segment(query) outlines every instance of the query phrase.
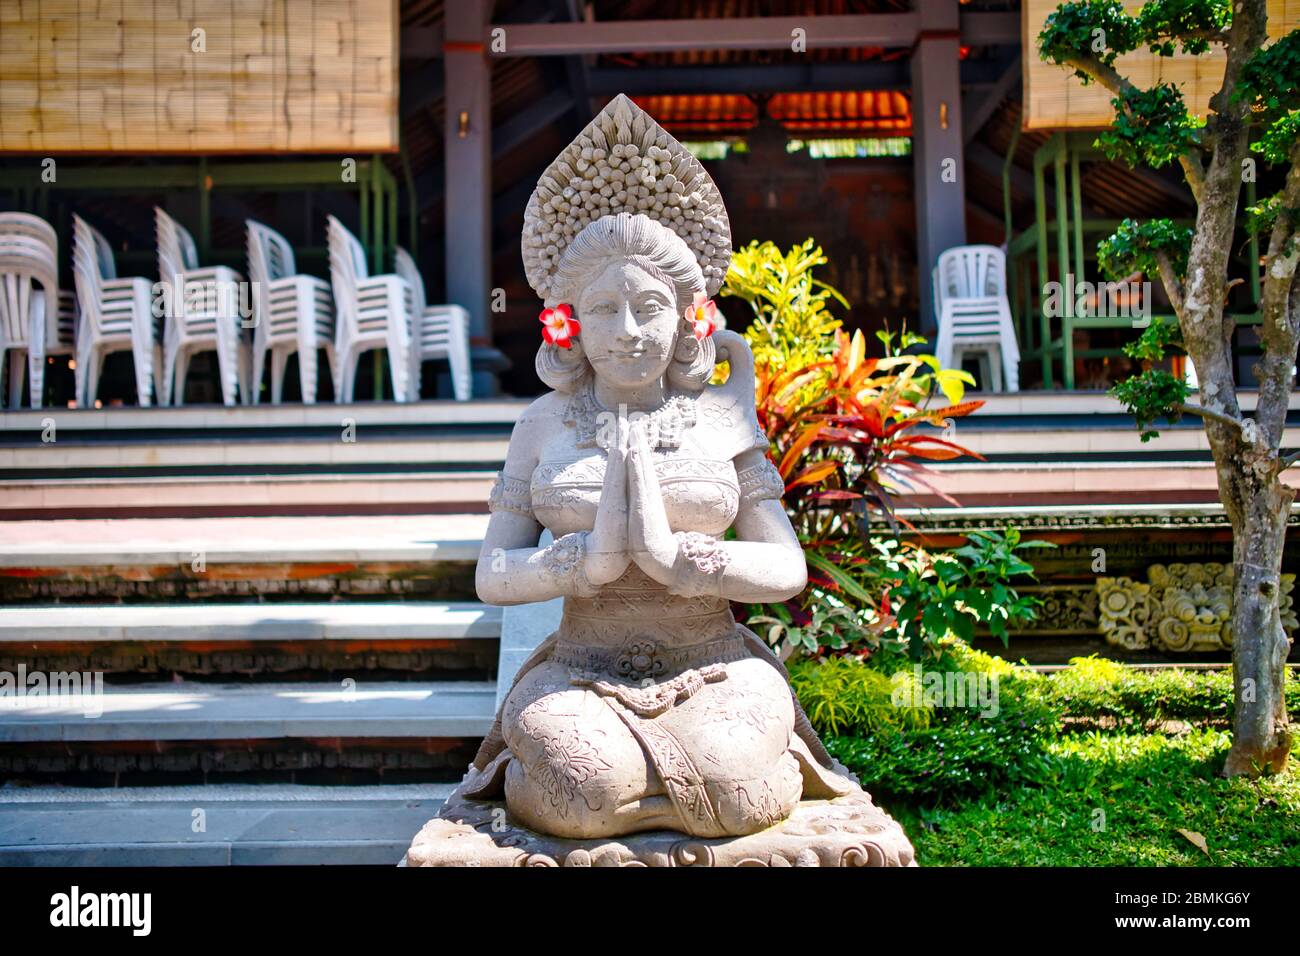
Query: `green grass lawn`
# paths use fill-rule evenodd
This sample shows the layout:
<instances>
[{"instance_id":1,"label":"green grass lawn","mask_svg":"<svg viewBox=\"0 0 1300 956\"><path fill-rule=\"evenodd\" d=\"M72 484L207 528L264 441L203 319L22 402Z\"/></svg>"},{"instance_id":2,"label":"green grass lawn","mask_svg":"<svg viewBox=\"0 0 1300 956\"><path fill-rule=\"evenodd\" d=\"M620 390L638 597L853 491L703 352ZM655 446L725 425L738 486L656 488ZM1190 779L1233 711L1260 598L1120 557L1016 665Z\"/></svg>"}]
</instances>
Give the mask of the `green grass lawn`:
<instances>
[{"instance_id":1,"label":"green grass lawn","mask_svg":"<svg viewBox=\"0 0 1300 956\"><path fill-rule=\"evenodd\" d=\"M1300 866L1300 771L1293 760L1289 774L1253 781L1218 777L1230 742L1228 734L1213 730L1194 730L1178 735L1131 733L1065 734L1046 745L1059 762L1055 779L1040 786L1019 786L937 808L917 808L881 801L903 824L916 849L919 864L931 866L1120 866L1124 865L1189 866ZM1200 851L1179 829L1203 835L1209 853Z\"/></svg>"},{"instance_id":2,"label":"green grass lawn","mask_svg":"<svg viewBox=\"0 0 1300 956\"><path fill-rule=\"evenodd\" d=\"M1075 659L1068 668L1046 676L954 643L948 656L931 669L998 676L998 705L986 713L950 702L919 710L907 693L895 700L893 680L869 664L845 657L797 662L791 669L793 686L830 752L858 776L867 791L903 824L923 865L1090 866L1217 865L1300 866L1300 761L1293 755L1287 774L1253 781L1220 777L1229 746L1233 691L1231 673L1182 670L1142 671L1097 658ZM1285 690L1289 712L1300 713L1300 676L1291 673Z\"/></svg>"}]
</instances>

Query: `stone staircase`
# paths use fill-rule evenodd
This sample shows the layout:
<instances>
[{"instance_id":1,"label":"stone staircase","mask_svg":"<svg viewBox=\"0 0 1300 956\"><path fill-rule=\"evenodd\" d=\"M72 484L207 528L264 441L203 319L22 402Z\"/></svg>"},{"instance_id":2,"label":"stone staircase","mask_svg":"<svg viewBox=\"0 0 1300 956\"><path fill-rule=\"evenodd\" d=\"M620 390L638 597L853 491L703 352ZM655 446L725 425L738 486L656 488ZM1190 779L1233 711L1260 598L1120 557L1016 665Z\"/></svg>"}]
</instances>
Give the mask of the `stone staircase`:
<instances>
[{"instance_id":1,"label":"stone staircase","mask_svg":"<svg viewBox=\"0 0 1300 956\"><path fill-rule=\"evenodd\" d=\"M473 600L473 569L487 515L56 520L0 522L0 670L26 691L0 696L0 864L202 864L358 862L392 864L459 778L495 714L503 613ZM31 674L48 682L36 694Z\"/></svg>"},{"instance_id":2,"label":"stone staircase","mask_svg":"<svg viewBox=\"0 0 1300 956\"><path fill-rule=\"evenodd\" d=\"M472 577L486 522L486 498L524 400L449 403L0 411L0 682L33 675L91 675L90 692L70 697L0 695L0 864L392 863L460 777L516 668L559 617L556 602L499 611L476 602ZM1152 518L1143 526L1106 519L1115 508L1208 507L1215 501L1215 479L1198 425L1170 429L1161 442L1141 446L1128 418L1102 395L994 395L978 415L958 421L955 438L988 461L936 463L932 482L939 493L918 495L911 504L940 509L923 522L938 544L977 526L999 527L999 508L1039 537L1060 538L1054 587L1088 561L1096 539L1112 551L1112 573L1124 573L1135 537L1207 536L1202 518ZM1106 513L1083 524L1066 514L1073 506ZM1300 408L1288 424L1288 443L1300 443Z\"/></svg>"},{"instance_id":3,"label":"stone staircase","mask_svg":"<svg viewBox=\"0 0 1300 956\"><path fill-rule=\"evenodd\" d=\"M0 786L0 866L179 866L369 864L391 866L401 858L415 832L437 812L453 784L354 786L350 787L231 783L189 786L99 788Z\"/></svg>"}]
</instances>

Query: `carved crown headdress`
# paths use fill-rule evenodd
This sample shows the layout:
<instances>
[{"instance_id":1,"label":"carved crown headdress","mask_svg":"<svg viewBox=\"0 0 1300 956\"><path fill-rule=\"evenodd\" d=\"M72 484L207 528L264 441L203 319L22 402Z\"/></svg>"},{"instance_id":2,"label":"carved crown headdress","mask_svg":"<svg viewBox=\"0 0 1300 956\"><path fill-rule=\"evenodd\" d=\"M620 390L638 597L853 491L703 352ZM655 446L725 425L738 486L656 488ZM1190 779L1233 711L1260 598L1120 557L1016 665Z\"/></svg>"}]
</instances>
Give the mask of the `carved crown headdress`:
<instances>
[{"instance_id":1,"label":"carved crown headdress","mask_svg":"<svg viewBox=\"0 0 1300 956\"><path fill-rule=\"evenodd\" d=\"M700 266L710 298L721 288L732 255L730 225L717 185L696 158L624 94L618 94L544 171L526 207L522 237L522 252L528 284L544 299L549 301L555 268L572 240L586 225L605 216L624 212L642 214L661 223L684 240Z\"/></svg>"}]
</instances>

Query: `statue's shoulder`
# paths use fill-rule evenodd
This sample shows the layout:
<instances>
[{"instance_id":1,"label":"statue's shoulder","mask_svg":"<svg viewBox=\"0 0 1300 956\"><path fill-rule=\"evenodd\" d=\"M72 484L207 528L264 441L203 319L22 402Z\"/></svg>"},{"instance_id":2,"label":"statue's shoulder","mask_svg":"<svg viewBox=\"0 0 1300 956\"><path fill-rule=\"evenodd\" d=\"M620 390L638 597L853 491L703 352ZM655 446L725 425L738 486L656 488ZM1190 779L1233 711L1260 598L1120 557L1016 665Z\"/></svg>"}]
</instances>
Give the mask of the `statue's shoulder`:
<instances>
[{"instance_id":1,"label":"statue's shoulder","mask_svg":"<svg viewBox=\"0 0 1300 956\"><path fill-rule=\"evenodd\" d=\"M557 433L563 429L564 410L569 396L552 390L536 398L521 412L514 425L510 443L510 455L518 460L535 459Z\"/></svg>"},{"instance_id":2,"label":"statue's shoulder","mask_svg":"<svg viewBox=\"0 0 1300 956\"><path fill-rule=\"evenodd\" d=\"M732 459L752 449L768 447L767 437L760 427L752 405L738 398L732 391L708 385L696 401L696 426L709 449L720 459Z\"/></svg>"},{"instance_id":3,"label":"statue's shoulder","mask_svg":"<svg viewBox=\"0 0 1300 956\"><path fill-rule=\"evenodd\" d=\"M562 424L564 413L570 397L565 392L549 391L535 399L525 408L518 418L515 427L517 432L523 428Z\"/></svg>"}]
</instances>

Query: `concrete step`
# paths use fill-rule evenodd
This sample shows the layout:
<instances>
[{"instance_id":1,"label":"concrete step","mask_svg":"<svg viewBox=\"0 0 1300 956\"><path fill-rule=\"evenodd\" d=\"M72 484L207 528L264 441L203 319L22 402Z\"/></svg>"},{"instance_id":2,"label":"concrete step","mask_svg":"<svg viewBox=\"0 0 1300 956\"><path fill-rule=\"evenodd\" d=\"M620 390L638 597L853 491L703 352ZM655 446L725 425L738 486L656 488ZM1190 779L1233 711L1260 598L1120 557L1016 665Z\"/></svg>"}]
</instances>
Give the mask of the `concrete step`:
<instances>
[{"instance_id":1,"label":"concrete step","mask_svg":"<svg viewBox=\"0 0 1300 956\"><path fill-rule=\"evenodd\" d=\"M197 406L164 408L46 409L0 412L0 477L9 480L220 475L224 476L315 475L323 471L395 473L494 470L503 462L512 425L529 400L503 400L467 402L373 403L232 407Z\"/></svg>"},{"instance_id":2,"label":"concrete step","mask_svg":"<svg viewBox=\"0 0 1300 956\"><path fill-rule=\"evenodd\" d=\"M80 519L0 521L0 605L241 602L392 600L454 601L474 599L474 568L488 521L487 513L407 516L298 516Z\"/></svg>"},{"instance_id":3,"label":"concrete step","mask_svg":"<svg viewBox=\"0 0 1300 956\"><path fill-rule=\"evenodd\" d=\"M0 866L301 865L358 864L395 865L420 827L435 814L455 784L437 784L334 787L273 784L227 784L167 787L85 788L0 786Z\"/></svg>"},{"instance_id":4,"label":"concrete step","mask_svg":"<svg viewBox=\"0 0 1300 956\"><path fill-rule=\"evenodd\" d=\"M487 469L460 469L450 472L422 470L399 473L356 473L317 468L312 473L289 475L185 475L171 476L135 475L70 478L0 478L0 520L118 517L411 514L424 516L457 513L485 513L491 487L500 464Z\"/></svg>"},{"instance_id":5,"label":"concrete step","mask_svg":"<svg viewBox=\"0 0 1300 956\"><path fill-rule=\"evenodd\" d=\"M222 565L327 564L476 561L487 522L487 514L452 514L432 516L311 516L166 518L117 518L17 521L0 524L0 568L34 569L64 567L172 566L202 574Z\"/></svg>"},{"instance_id":6,"label":"concrete step","mask_svg":"<svg viewBox=\"0 0 1300 956\"><path fill-rule=\"evenodd\" d=\"M241 684L182 681L169 684L106 685L77 693L0 695L0 743L171 741L248 741L302 738L472 738L485 736L494 716L496 685L494 681L370 682L348 679L327 683Z\"/></svg>"},{"instance_id":7,"label":"concrete step","mask_svg":"<svg viewBox=\"0 0 1300 956\"><path fill-rule=\"evenodd\" d=\"M223 641L396 640L446 640L500 637L502 609L473 602L342 603L65 606L0 608L0 643L99 642Z\"/></svg>"}]
</instances>

